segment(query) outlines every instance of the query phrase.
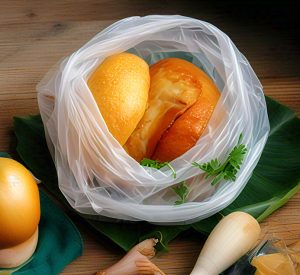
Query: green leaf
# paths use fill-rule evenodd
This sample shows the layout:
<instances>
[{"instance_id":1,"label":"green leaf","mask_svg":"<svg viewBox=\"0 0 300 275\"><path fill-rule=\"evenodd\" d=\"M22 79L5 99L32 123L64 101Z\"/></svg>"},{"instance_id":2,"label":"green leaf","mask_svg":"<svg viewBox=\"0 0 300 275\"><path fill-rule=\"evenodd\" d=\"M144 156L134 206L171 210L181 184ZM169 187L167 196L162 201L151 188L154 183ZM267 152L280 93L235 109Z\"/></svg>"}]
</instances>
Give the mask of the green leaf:
<instances>
[{"instance_id":1,"label":"green leaf","mask_svg":"<svg viewBox=\"0 0 300 275\"><path fill-rule=\"evenodd\" d=\"M191 227L202 234L209 234L213 228L218 222L222 216L237 210L248 212L260 221L264 219L271 214L278 208L285 204L289 198L299 190L300 186L300 122L295 113L288 108L267 97L266 98L271 129L269 137L261 158L248 183L242 192L234 202L219 213L213 216L189 226L157 226L149 224L145 222L131 223L117 223L96 221L84 216L84 219L96 229L100 233L105 235L125 250L129 249L140 240L149 237L158 237L161 241L158 249L166 249L168 243L179 234ZM59 190L57 183L56 171L47 147L44 135L43 125L39 115L14 119L15 132L18 139L18 145L17 150L24 162L44 184L48 190L68 206L68 204ZM217 168L220 165L216 159L213 164L213 168Z\"/></svg>"},{"instance_id":2,"label":"green leaf","mask_svg":"<svg viewBox=\"0 0 300 275\"><path fill-rule=\"evenodd\" d=\"M244 206L240 208L235 209L234 211L241 211L246 212L250 214L255 217L260 222L262 221L283 205L295 194L300 190L300 183L298 183L295 187L286 193L286 192L281 193L276 196L271 198L271 199L247 206ZM225 209L223 214L228 214L233 211L229 209Z\"/></svg>"},{"instance_id":3,"label":"green leaf","mask_svg":"<svg viewBox=\"0 0 300 275\"><path fill-rule=\"evenodd\" d=\"M142 235L139 239L139 241L142 241L149 238L156 238L160 241L159 242L156 246L156 250L157 249L161 251L168 251L168 243L172 240L176 238L181 232L188 230L192 226L190 225L186 225L166 226L158 226L160 225L154 226L149 224L145 224L147 227L146 233Z\"/></svg>"},{"instance_id":4,"label":"green leaf","mask_svg":"<svg viewBox=\"0 0 300 275\"><path fill-rule=\"evenodd\" d=\"M113 242L126 251L130 250L134 245L138 243L141 234L142 226L141 222L132 223L124 222L109 222L99 221L91 219L85 218L86 222L93 228L97 231L113 241Z\"/></svg>"},{"instance_id":5,"label":"green leaf","mask_svg":"<svg viewBox=\"0 0 300 275\"><path fill-rule=\"evenodd\" d=\"M178 198L178 199L175 203L175 205L179 205L185 203L189 192L188 187L185 182L181 182L176 186L172 187L172 190L177 194Z\"/></svg>"},{"instance_id":6,"label":"green leaf","mask_svg":"<svg viewBox=\"0 0 300 275\"><path fill-rule=\"evenodd\" d=\"M192 165L204 171L206 174L205 178L213 177L213 181L212 181L211 185L215 185L221 182L223 179L232 181L236 181L236 175L242 164L247 150L246 146L243 144L241 144L242 138L242 134L240 134L237 145L232 149L224 163L222 165L216 158L206 163L200 164L196 162L193 162Z\"/></svg>"},{"instance_id":7,"label":"green leaf","mask_svg":"<svg viewBox=\"0 0 300 275\"><path fill-rule=\"evenodd\" d=\"M59 192L57 181L57 175L55 167L48 149L45 137L43 124L40 116L38 114L34 116L31 115L23 117L14 117L13 123L16 137L18 141L17 148L16 148L19 155L24 162L30 169L36 177L44 182L47 182L47 188L52 189L55 193Z\"/></svg>"},{"instance_id":8,"label":"green leaf","mask_svg":"<svg viewBox=\"0 0 300 275\"><path fill-rule=\"evenodd\" d=\"M163 167L167 166L171 171L175 180L176 176L176 172L175 171L169 162L159 162L159 161L146 158L145 158L141 160L140 165L147 167L150 167L156 169L161 169Z\"/></svg>"},{"instance_id":9,"label":"green leaf","mask_svg":"<svg viewBox=\"0 0 300 275\"><path fill-rule=\"evenodd\" d=\"M221 211L224 216L235 211L243 211L248 213L255 217L258 221L262 221L276 210L285 204L300 188L300 121L292 110L268 97L266 97L267 106L270 124L270 133L261 157L252 175L245 188L233 203ZM209 220L203 220L215 226L217 222L207 219Z\"/></svg>"},{"instance_id":10,"label":"green leaf","mask_svg":"<svg viewBox=\"0 0 300 275\"><path fill-rule=\"evenodd\" d=\"M285 106L279 104L274 100L267 98L267 105L271 129L269 137L260 159L248 183L240 195L230 206L226 208L226 213L231 212L237 209L241 210L245 209L249 210L256 207L258 203L265 203L265 209L261 209L255 216L257 218L262 215L271 204L281 206L281 199L299 184L300 180L300 121L292 111Z\"/></svg>"},{"instance_id":11,"label":"green leaf","mask_svg":"<svg viewBox=\"0 0 300 275\"><path fill-rule=\"evenodd\" d=\"M218 213L206 219L200 221L193 224L192 223L192 228L197 231L204 234L205 235L209 235L209 234L213 229L216 224L221 220L223 216L221 213Z\"/></svg>"}]
</instances>

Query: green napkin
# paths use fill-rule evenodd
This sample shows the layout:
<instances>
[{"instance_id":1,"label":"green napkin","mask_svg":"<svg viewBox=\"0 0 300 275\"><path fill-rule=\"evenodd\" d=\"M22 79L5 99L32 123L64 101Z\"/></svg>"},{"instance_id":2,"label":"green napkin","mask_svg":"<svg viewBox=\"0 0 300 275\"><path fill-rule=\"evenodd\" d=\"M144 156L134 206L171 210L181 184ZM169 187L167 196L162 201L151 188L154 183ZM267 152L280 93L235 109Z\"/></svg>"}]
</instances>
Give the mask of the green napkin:
<instances>
[{"instance_id":1,"label":"green napkin","mask_svg":"<svg viewBox=\"0 0 300 275\"><path fill-rule=\"evenodd\" d=\"M16 271L10 270L0 270L0 274L27 275L54 275L59 273L67 265L76 258L82 254L83 247L83 243L79 232L75 226L59 207L54 204L44 192L40 190L41 210L41 219L39 225L39 238L37 247L35 252L28 262Z\"/></svg>"}]
</instances>

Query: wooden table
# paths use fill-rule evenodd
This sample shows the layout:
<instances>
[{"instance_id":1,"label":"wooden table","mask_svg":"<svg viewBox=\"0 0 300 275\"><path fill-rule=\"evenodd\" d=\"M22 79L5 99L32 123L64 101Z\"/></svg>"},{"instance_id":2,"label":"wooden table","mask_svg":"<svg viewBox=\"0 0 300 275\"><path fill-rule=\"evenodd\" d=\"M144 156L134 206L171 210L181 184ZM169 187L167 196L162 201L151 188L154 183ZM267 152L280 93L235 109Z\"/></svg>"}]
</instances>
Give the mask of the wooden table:
<instances>
[{"instance_id":1,"label":"wooden table","mask_svg":"<svg viewBox=\"0 0 300 275\"><path fill-rule=\"evenodd\" d=\"M263 5L256 7L250 4L238 7L234 4L214 4L210 1L195 4L187 1L140 1L136 0L108 1L101 0L73 1L33 1L1 0L0 19L0 151L9 151L12 132L12 117L16 115L38 114L35 86L52 65L59 61L63 57L73 52L98 32L116 20L125 17L133 15L160 14L180 14L195 17L212 23L227 33L249 60L261 81L264 87L264 92L300 113L300 60L298 30L293 24L297 21L296 9L292 6L274 6L270 7ZM85 247L83 255L66 268L61 274L91 274L113 263L124 254L121 250L104 241L102 237L96 236L80 222L75 220L83 236ZM183 235L171 243L169 253L159 254L154 260L157 265L168 274L189 274L199 252L203 241L195 235L187 236ZM261 224L264 231L291 242L300 238L300 193L298 193L283 207Z\"/></svg>"}]
</instances>

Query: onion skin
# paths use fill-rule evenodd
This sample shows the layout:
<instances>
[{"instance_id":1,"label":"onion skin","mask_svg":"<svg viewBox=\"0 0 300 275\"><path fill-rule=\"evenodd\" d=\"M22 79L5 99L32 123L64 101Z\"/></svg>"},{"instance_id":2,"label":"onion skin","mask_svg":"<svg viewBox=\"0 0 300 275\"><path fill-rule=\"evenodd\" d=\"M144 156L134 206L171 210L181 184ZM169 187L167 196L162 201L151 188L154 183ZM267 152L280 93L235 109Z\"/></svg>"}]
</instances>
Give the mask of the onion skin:
<instances>
[{"instance_id":1,"label":"onion skin","mask_svg":"<svg viewBox=\"0 0 300 275\"><path fill-rule=\"evenodd\" d=\"M257 221L249 214L242 212L233 212L221 220L214 229L208 238L201 252L191 275L217 275L224 271L241 257L254 247L259 237L261 230Z\"/></svg>"},{"instance_id":2,"label":"onion skin","mask_svg":"<svg viewBox=\"0 0 300 275\"><path fill-rule=\"evenodd\" d=\"M108 268L102 271L97 272L95 275L114 275L118 274L127 275L140 275L144 274L155 275L165 275L165 273L159 269L159 268L149 260L155 256L155 249L154 247L158 241L155 239L147 239L138 244L129 251L120 261Z\"/></svg>"}]
</instances>

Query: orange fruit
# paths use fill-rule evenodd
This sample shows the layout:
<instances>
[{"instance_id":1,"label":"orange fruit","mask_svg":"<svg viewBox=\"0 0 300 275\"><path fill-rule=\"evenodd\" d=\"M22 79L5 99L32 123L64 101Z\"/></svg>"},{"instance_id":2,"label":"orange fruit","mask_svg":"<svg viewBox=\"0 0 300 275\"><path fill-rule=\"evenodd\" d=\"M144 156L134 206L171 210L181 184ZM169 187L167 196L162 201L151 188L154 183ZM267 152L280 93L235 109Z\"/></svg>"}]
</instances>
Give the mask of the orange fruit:
<instances>
[{"instance_id":1,"label":"orange fruit","mask_svg":"<svg viewBox=\"0 0 300 275\"><path fill-rule=\"evenodd\" d=\"M31 238L36 231L40 218L40 204L38 187L34 178L30 172L22 165L14 160L6 158L0 158L0 250L3 249L15 246L22 243Z\"/></svg>"},{"instance_id":2,"label":"orange fruit","mask_svg":"<svg viewBox=\"0 0 300 275\"><path fill-rule=\"evenodd\" d=\"M138 56L128 53L121 53L106 58L92 74L88 80L88 85L92 93L100 111L110 132L121 145L123 146L131 134L133 132L144 113L146 108L150 83L149 68L148 64Z\"/></svg>"}]
</instances>

